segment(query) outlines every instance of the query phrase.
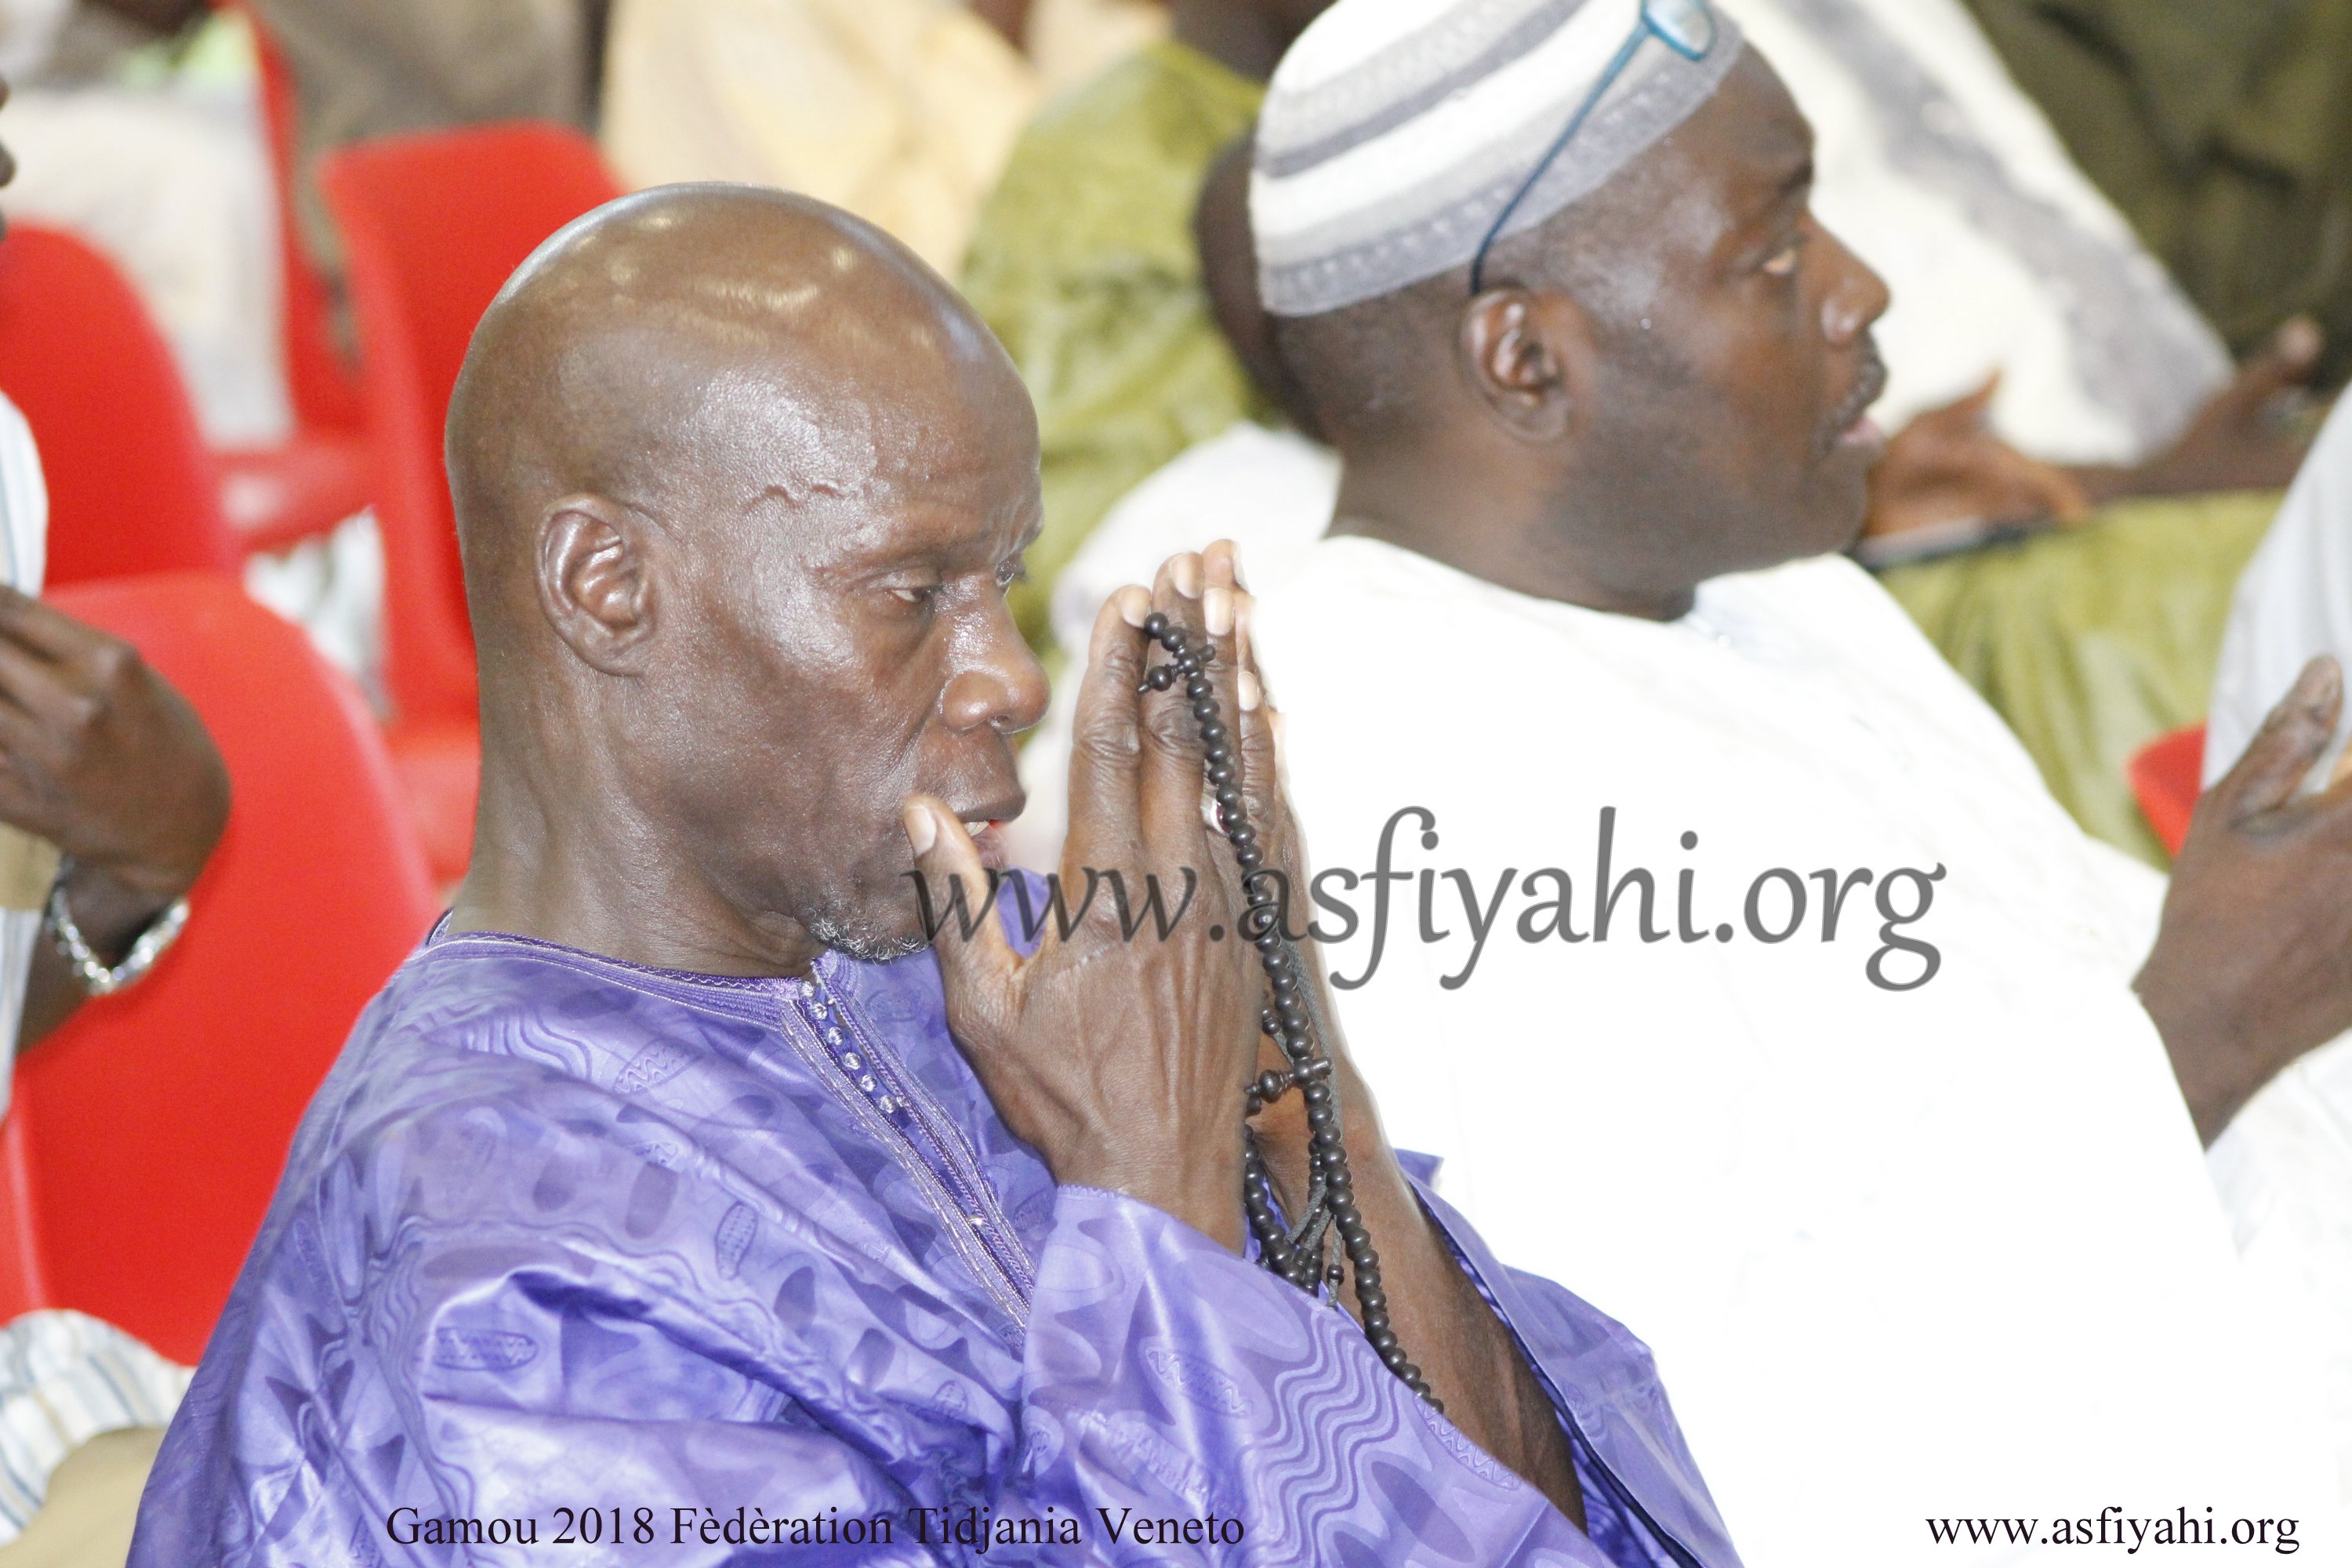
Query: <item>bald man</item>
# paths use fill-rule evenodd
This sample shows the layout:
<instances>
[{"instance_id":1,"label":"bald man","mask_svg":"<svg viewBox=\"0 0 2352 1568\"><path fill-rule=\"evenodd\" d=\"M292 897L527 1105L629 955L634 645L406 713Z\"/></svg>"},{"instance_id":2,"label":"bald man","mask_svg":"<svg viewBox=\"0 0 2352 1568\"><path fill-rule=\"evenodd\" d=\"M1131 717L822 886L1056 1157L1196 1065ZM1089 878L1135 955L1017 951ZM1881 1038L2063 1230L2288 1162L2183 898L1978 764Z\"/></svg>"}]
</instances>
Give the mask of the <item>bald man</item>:
<instances>
[{"instance_id":1,"label":"bald man","mask_svg":"<svg viewBox=\"0 0 2352 1568\"><path fill-rule=\"evenodd\" d=\"M740 1562L823 1547L827 1561L1289 1562L1735 1564L1639 1343L1558 1289L1505 1269L1401 1168L1346 1058L1304 1098L1342 1109L1349 1182L1379 1260L1331 1277L1391 1313L1377 1347L1348 1315L1255 1265L1243 1241L1243 1085L1260 1070L1265 982L1238 929L1238 864L1202 822L1203 756L1185 696L1142 696L1143 626L1155 609L1213 646L1212 702L1265 856L1297 865L1229 551L1175 558L1152 590L1124 588L1094 627L1070 864L1198 884L1183 917L1124 932L1108 897L1064 925L944 924L1021 805L1011 742L1046 698L1003 597L1038 521L1036 426L1012 365L947 286L878 231L804 198L704 185L614 203L554 237L512 279L479 326L453 400L447 449L482 675L484 773L475 860L452 911L370 1008L299 1133L282 1185L145 1496L132 1563L492 1561ZM1309 1123L1295 1093L1257 1120L1279 1192L1302 1195Z\"/></svg>"},{"instance_id":2,"label":"bald man","mask_svg":"<svg viewBox=\"0 0 2352 1568\"><path fill-rule=\"evenodd\" d=\"M1331 532L1262 605L1253 636L1286 715L1286 774L1318 867L1312 890L1351 1046L1403 1142L1445 1156L1440 1187L1503 1246L1575 1279L1649 1336L1744 1553L1774 1568L2036 1561L2158 1516L2291 1521L2319 1559L2344 1554L2338 1483L2307 1397L2319 1360L2279 1329L2245 1274L2200 1149L2282 1066L2352 1024L2352 785L2299 799L2340 697L2333 668L2312 669L2200 813L2169 888L2072 824L2002 725L1850 560L1880 438L1867 413L1885 384L1872 332L1888 290L1811 212L1811 130L1766 59L1700 0L1338 0L1276 70L1256 141L1252 229L1280 351L1342 461ZM1836 1477L1838 1531L1822 1531L1822 1478Z\"/></svg>"}]
</instances>

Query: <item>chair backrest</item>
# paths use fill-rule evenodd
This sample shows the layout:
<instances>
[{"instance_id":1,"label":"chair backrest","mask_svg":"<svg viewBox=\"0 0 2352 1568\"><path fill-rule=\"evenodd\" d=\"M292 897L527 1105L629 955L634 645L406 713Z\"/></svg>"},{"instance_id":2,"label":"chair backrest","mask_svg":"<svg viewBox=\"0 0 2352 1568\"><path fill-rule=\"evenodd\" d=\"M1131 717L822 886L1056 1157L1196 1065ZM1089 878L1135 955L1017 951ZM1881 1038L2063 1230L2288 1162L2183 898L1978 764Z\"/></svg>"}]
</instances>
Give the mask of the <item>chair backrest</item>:
<instances>
[{"instance_id":1,"label":"chair backrest","mask_svg":"<svg viewBox=\"0 0 2352 1568\"><path fill-rule=\"evenodd\" d=\"M385 553L385 683L399 720L470 719L475 699L473 652L443 456L443 434L450 395L476 323L505 279L540 244L565 224L621 193L591 141L568 128L542 122L513 122L365 142L329 155L319 167L320 185L344 242L348 289L361 343L362 387L378 474L373 487Z\"/></svg>"},{"instance_id":2,"label":"chair backrest","mask_svg":"<svg viewBox=\"0 0 2352 1568\"><path fill-rule=\"evenodd\" d=\"M275 194L281 281L281 337L289 400L298 424L302 427L357 431L362 426L362 404L355 373L337 346L330 292L301 237L298 211L300 174L299 103L290 70L264 18L249 5L236 5L252 38Z\"/></svg>"},{"instance_id":3,"label":"chair backrest","mask_svg":"<svg viewBox=\"0 0 2352 1568\"><path fill-rule=\"evenodd\" d=\"M49 595L58 607L128 640L197 709L227 762L234 798L225 837L191 896L193 914L181 940L138 987L91 1003L19 1059L12 1121L20 1124L34 1222L37 1284L51 1305L77 1308L124 1327L172 1358L192 1363L201 1352L266 1211L297 1123L364 1005L424 934L435 913L431 889L376 727L354 687L317 658L299 630L248 600L233 580L190 574L91 584Z\"/></svg>"},{"instance_id":4,"label":"chair backrest","mask_svg":"<svg viewBox=\"0 0 2352 1568\"><path fill-rule=\"evenodd\" d=\"M2200 795L2206 727L2200 723L2163 735L2137 752L2127 764L2126 773L2141 810L2168 853L2177 855L2184 843L2192 813Z\"/></svg>"},{"instance_id":5,"label":"chair backrest","mask_svg":"<svg viewBox=\"0 0 2352 1568\"><path fill-rule=\"evenodd\" d=\"M21 409L39 447L50 500L47 577L51 584L185 569L236 571L239 554L220 508L218 470L202 436L178 364L132 287L108 259L77 237L29 225L12 225L0 243L0 387Z\"/></svg>"}]
</instances>

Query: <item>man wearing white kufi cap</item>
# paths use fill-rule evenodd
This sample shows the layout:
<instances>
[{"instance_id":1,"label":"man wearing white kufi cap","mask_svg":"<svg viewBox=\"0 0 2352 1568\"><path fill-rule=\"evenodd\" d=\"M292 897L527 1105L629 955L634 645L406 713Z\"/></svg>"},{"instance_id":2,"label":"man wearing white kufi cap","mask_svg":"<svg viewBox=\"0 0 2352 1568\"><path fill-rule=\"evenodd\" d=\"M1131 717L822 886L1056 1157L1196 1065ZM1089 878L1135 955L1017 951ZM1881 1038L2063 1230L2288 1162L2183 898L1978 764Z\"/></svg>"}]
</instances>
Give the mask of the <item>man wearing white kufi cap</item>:
<instances>
[{"instance_id":1,"label":"man wearing white kufi cap","mask_svg":"<svg viewBox=\"0 0 2352 1568\"><path fill-rule=\"evenodd\" d=\"M1860 528L1884 375L1872 338L1885 287L1810 215L1811 132L1768 64L1700 0L1340 0L1286 57L1260 121L1252 202L1262 289L1287 371L1343 465L1333 534L1250 617L1268 679L1286 715L1286 767L1318 867L1315 908L1349 1040L1403 1142L1446 1156L1441 1186L1489 1232L1649 1336L1742 1551L1764 1567L2064 1560L2079 1542L2242 1538L2343 1551L2338 1497L2286 1334L2242 1274L2200 1150L2284 1064L2352 1023L2352 988L2334 959L2352 942L2352 795L2293 797L2340 700L2333 667L2314 669L2203 812L2169 889L2073 826L2002 726L1873 583L1838 554Z\"/></svg>"}]
</instances>

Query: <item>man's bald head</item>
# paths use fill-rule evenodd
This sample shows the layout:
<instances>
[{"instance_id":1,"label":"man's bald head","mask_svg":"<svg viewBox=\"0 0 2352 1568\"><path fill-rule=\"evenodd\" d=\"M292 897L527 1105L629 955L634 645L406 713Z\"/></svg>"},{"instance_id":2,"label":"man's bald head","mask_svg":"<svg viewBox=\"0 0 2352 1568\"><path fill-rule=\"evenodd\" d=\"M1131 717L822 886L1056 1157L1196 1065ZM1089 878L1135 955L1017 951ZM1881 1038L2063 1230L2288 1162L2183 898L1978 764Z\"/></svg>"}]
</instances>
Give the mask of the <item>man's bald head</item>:
<instances>
[{"instance_id":1,"label":"man's bald head","mask_svg":"<svg viewBox=\"0 0 2352 1568\"><path fill-rule=\"evenodd\" d=\"M899 879L909 863L898 807L919 789L979 817L1008 817L1020 807L1009 736L1039 716L1045 685L1001 600L1039 517L1035 421L1012 363L952 289L892 238L824 205L769 189L702 184L660 188L606 205L556 235L510 279L478 326L452 400L446 446L482 676L485 840L506 823L516 865L543 866L551 841L594 840L581 855L639 861L635 896L703 910L716 963L763 969L804 939L877 957L915 944L919 932ZM627 933L604 934L601 951L620 952Z\"/></svg>"},{"instance_id":2,"label":"man's bald head","mask_svg":"<svg viewBox=\"0 0 2352 1568\"><path fill-rule=\"evenodd\" d=\"M902 246L859 219L806 198L758 187L710 184L661 187L607 205L553 236L510 278L478 327L451 401L446 451L478 636L501 635L494 585L528 560L527 533L543 508L568 493L594 493L628 505L739 500L745 483L788 503L854 496L890 480L907 454L883 448L948 398L1002 380L1009 368L1001 349L955 293Z\"/></svg>"}]
</instances>

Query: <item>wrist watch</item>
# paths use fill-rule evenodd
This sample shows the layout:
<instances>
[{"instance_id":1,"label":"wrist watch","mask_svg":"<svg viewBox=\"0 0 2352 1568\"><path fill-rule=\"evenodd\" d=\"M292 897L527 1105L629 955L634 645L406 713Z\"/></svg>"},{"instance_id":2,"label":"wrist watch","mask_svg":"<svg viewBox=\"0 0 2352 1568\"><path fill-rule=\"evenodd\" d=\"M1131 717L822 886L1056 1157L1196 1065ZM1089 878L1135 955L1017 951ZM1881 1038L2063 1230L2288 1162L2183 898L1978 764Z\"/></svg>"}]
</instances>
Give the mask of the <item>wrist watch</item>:
<instances>
[{"instance_id":1,"label":"wrist watch","mask_svg":"<svg viewBox=\"0 0 2352 1568\"><path fill-rule=\"evenodd\" d=\"M177 938L188 921L190 907L186 897L178 898L141 932L121 962L111 968L102 963L74 921L68 902L66 886L77 865L69 856L60 861L46 908L45 923L58 951L66 957L87 994L100 997L124 989L141 980Z\"/></svg>"}]
</instances>

